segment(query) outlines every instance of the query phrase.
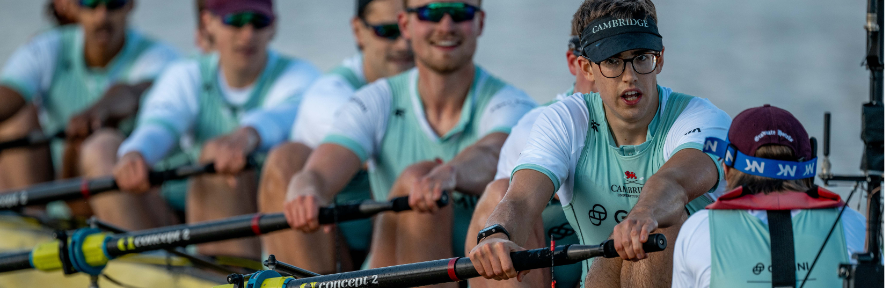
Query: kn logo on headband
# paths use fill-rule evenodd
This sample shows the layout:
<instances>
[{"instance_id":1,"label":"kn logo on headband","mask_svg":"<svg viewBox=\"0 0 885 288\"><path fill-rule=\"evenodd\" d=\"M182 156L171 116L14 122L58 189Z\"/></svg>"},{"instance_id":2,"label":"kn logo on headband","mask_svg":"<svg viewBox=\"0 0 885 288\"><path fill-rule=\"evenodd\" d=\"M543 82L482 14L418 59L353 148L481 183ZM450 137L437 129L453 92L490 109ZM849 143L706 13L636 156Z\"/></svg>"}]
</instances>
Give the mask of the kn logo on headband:
<instances>
[{"instance_id":1,"label":"kn logo on headband","mask_svg":"<svg viewBox=\"0 0 885 288\"><path fill-rule=\"evenodd\" d=\"M737 150L735 146L724 140L711 137L705 138L703 152L714 154L724 161L725 165L737 169L742 172L748 174L770 178L786 180L795 180L815 177L816 171L816 158L802 162L786 161L760 158L749 156Z\"/></svg>"}]
</instances>

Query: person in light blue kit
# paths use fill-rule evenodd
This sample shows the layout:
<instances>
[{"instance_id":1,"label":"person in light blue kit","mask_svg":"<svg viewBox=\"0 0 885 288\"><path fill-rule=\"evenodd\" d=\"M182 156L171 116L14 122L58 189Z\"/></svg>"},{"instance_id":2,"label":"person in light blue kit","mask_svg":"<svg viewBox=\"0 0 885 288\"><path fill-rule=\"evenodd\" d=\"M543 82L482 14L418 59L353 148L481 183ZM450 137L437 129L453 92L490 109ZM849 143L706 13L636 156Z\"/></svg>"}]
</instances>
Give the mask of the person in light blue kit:
<instances>
[{"instance_id":1,"label":"person in light blue kit","mask_svg":"<svg viewBox=\"0 0 885 288\"><path fill-rule=\"evenodd\" d=\"M646 254L641 247L652 232L665 234L669 239L675 239L678 229L690 213L703 208L715 198L721 173L713 155L701 151L705 137L721 137L728 129L730 117L706 99L680 93L657 82L657 74L662 72L665 61L663 39L657 28L657 16L654 4L649 0L586 0L580 7L573 25L580 31L581 56L590 61L582 62L581 73L593 80L598 93L575 94L545 108L534 124L529 139L513 170L508 191L477 236L477 245L469 254L480 275L488 279L505 280L513 278L520 280L526 272L516 273L508 252L521 249L531 232L531 222L538 218L554 193L558 195L569 223L579 236L582 244L597 245L610 238L614 239L615 247L621 258L583 260L584 287L644 287L649 284L669 286L670 276L658 270L668 270L672 262L672 248L659 253Z\"/></svg>"},{"instance_id":2,"label":"person in light blue kit","mask_svg":"<svg viewBox=\"0 0 885 288\"><path fill-rule=\"evenodd\" d=\"M397 22L397 15L404 11L402 0L356 0L356 14L350 22L360 53L344 60L340 65L321 77L306 91L288 142L280 145L270 152L263 173L259 190L259 211L263 213L277 213L282 211L286 196L286 189L295 174L302 169L310 153L320 145L324 137L332 130L338 110L351 100L355 92L366 85L384 77L394 76L414 67L414 56L407 40L402 37ZM359 267L369 249L372 230L371 218L337 224L337 233L304 233L294 230L276 232L262 237L262 243L266 252L297 266L322 274L334 273L340 269L346 271ZM335 198L337 204L373 199L366 170L362 169ZM292 249L292 247L312 247L309 249ZM335 246L349 248L337 251ZM340 239L336 239L336 235L341 235Z\"/></svg>"},{"instance_id":3,"label":"person in light blue kit","mask_svg":"<svg viewBox=\"0 0 885 288\"><path fill-rule=\"evenodd\" d=\"M39 124L43 133L49 135L64 131L67 139L57 139L51 142L51 156L54 167L46 167L42 157L27 157L9 162L0 160L0 189L9 185L22 186L49 180L54 177L95 176L91 150L82 148L81 143L92 141L101 128L107 133L125 135L132 131L132 119L139 107L143 95L166 66L178 58L177 52L165 44L157 41L130 27L127 22L136 4L135 0L73 0L64 5L76 16L77 24L60 26L40 34L18 49L7 61L0 75L0 127L6 126L14 115L34 114L35 105L42 116ZM131 226L125 221L117 221L126 218L124 211L103 208L104 204L125 201L153 202L162 201L159 196L150 194L141 196L104 194L93 197L88 201L71 201L74 216L88 216L92 213L115 224L131 229L144 226ZM33 122L26 125L15 123L21 129L27 129L37 125ZM5 158L16 151L6 150L0 159ZM11 183L3 183L5 177L10 177ZM50 172L50 177L38 176ZM152 213L144 210L133 213Z\"/></svg>"},{"instance_id":4,"label":"person in light blue kit","mask_svg":"<svg viewBox=\"0 0 885 288\"><path fill-rule=\"evenodd\" d=\"M296 58L289 58L267 48L275 33L277 20L272 0L208 0L202 18L206 31L212 40L213 53L175 63L165 71L147 97L134 133L121 144L119 139L106 142L107 151L103 158L108 168L108 174L113 174L121 190L136 194L150 189L147 174L149 168L179 147L189 156L189 162L214 163L217 174L190 177L185 206L187 223L207 221L256 212L258 174L254 169L246 170L247 156L252 155L260 163L265 152L288 138L303 93L319 75L319 71L310 63ZM258 259L261 254L258 238L247 238L197 246L201 254L232 256Z\"/></svg>"},{"instance_id":5,"label":"person in light blue kit","mask_svg":"<svg viewBox=\"0 0 885 288\"><path fill-rule=\"evenodd\" d=\"M368 162L370 185L376 201L407 195L414 211L376 216L369 262L371 267L380 267L438 259L463 254L464 239L476 198L493 179L500 150L512 126L537 104L523 92L493 76L473 62L479 36L483 30L485 12L479 7L480 1L451 1L411 0L406 2L406 12L399 15L399 26L414 51L416 68L395 76L376 81L360 89L338 113L332 130L311 155L304 169L295 176L289 188L284 212L291 227L307 233L318 231L318 207L329 204L364 164ZM435 204L444 190L451 191L452 205L440 208Z\"/></svg>"},{"instance_id":6,"label":"person in light blue kit","mask_svg":"<svg viewBox=\"0 0 885 288\"><path fill-rule=\"evenodd\" d=\"M850 255L864 250L866 220L863 215L845 206L840 219L836 221L844 204L838 195L813 184L817 160L807 133L801 123L788 111L767 104L743 111L734 118L726 140L719 138L707 138L703 149L721 157L728 188L732 190L707 207L693 215L683 224L675 244L672 287L801 287L819 250L823 249L804 287L842 287L842 281L837 272L840 263L857 263ZM837 228L823 247L829 231L835 223Z\"/></svg>"}]
</instances>

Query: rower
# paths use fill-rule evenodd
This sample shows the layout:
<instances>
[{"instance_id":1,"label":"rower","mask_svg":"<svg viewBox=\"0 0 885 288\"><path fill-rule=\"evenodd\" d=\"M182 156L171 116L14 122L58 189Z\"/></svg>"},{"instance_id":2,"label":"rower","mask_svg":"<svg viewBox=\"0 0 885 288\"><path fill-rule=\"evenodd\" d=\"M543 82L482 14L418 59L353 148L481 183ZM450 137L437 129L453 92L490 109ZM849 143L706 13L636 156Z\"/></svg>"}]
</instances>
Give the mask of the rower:
<instances>
[{"instance_id":1,"label":"rower","mask_svg":"<svg viewBox=\"0 0 885 288\"><path fill-rule=\"evenodd\" d=\"M463 245L476 197L493 178L499 152L511 128L521 116L536 106L535 102L521 91L492 76L473 62L478 38L482 32L485 15L478 1L451 1L411 0L406 2L406 13L399 13L398 21L404 37L410 41L416 58L416 68L395 76L379 80L360 89L336 116L334 127L308 159L305 168L295 176L288 189L285 212L291 226L303 232L314 232L320 228L316 220L316 207L330 203L361 168L363 163L369 162L369 180L375 200L410 195L409 204L417 211L376 216L370 259L370 267L381 267L450 257L464 253ZM435 203L445 190L452 191L453 204L439 209Z\"/></svg>"},{"instance_id":2,"label":"rower","mask_svg":"<svg viewBox=\"0 0 885 288\"><path fill-rule=\"evenodd\" d=\"M360 53L351 57L319 79L306 91L288 142L282 144L270 152L261 180L258 205L260 211L265 213L282 212L288 185L293 176L302 169L311 151L317 147L332 128L338 110L350 100L358 89L381 78L393 76L414 67L414 56L406 40L401 36L396 16L404 10L402 0L356 0L356 16L351 18L350 22ZM338 231L344 239L336 239L335 233L314 233L308 234L292 230L277 233L261 237L265 251L300 267L325 274L336 272L336 262L341 259L342 271L360 267L360 258L364 258L369 249L372 227L371 218L338 224ZM352 201L372 199L367 172L363 168L335 198L335 203L342 204ZM336 253L336 242L341 247L350 248ZM352 251L354 257L337 257L334 255L351 255L348 251ZM312 247L309 249L291 249L291 247ZM358 263L350 263L351 258Z\"/></svg>"},{"instance_id":3,"label":"rower","mask_svg":"<svg viewBox=\"0 0 885 288\"><path fill-rule=\"evenodd\" d=\"M142 95L166 65L177 58L177 53L168 45L160 43L129 27L127 22L136 0L82 0L78 1L55 1L59 8L71 8L79 24L60 26L36 36L28 43L18 49L7 61L0 79L0 126L16 126L18 135L2 134L5 139L24 136L30 128L37 127L36 109L46 116L39 124L45 134L50 135L62 131L66 132L69 141L59 140L51 142L52 168L42 155L20 154L15 151L4 151L0 167L4 178L8 176L12 183L0 185L6 187L30 185L50 180L56 175L68 177L84 174L79 168L78 154L80 143L98 129L107 127L113 133L128 134L131 130L131 116L135 115ZM21 118L26 113L32 120L25 126L13 117L17 112ZM87 207L74 212L84 217L90 213Z\"/></svg>"},{"instance_id":4,"label":"rower","mask_svg":"<svg viewBox=\"0 0 885 288\"><path fill-rule=\"evenodd\" d=\"M713 198L707 193L716 191L720 174L713 157L702 152L703 140L709 136L723 136L731 119L708 100L687 95L659 85L656 78L664 64L664 47L657 29L654 4L648 0L614 1L588 0L583 3L577 13L582 19L573 22L574 30L582 31L579 52L590 61L582 62L581 73L592 80L600 93L576 94L547 107L536 120L527 145L516 164L507 193L489 218L486 228L477 236L482 239L469 255L474 263L482 263L476 268L485 278L502 280L519 278L507 253L522 248L532 231L528 229L539 216L556 190L570 224L577 232L583 244L600 243L611 235L622 259L638 260L647 258L641 246L653 230L674 239L679 226L692 210L700 209ZM583 269L588 278L583 285L597 287L638 287L642 283L669 283L670 275L657 271L672 264L672 248L649 256L649 260L636 262L607 259L584 262Z\"/></svg>"},{"instance_id":5,"label":"rower","mask_svg":"<svg viewBox=\"0 0 885 288\"><path fill-rule=\"evenodd\" d=\"M838 223L837 218L844 204L838 195L813 184L816 168L816 159L807 132L799 121L789 111L766 105L745 110L735 117L728 132L728 141L709 137L704 149L724 157L722 165L730 192L720 197L718 201L693 215L683 225L676 241L673 262L673 287L795 287L799 287L811 267L812 262L817 261L804 287L842 287L842 282L837 273L840 263L857 262L849 256L864 250L866 220L864 216L847 206ZM824 241L835 222L836 228L824 247ZM823 249L819 259L814 258L823 245Z\"/></svg>"},{"instance_id":6,"label":"rower","mask_svg":"<svg viewBox=\"0 0 885 288\"><path fill-rule=\"evenodd\" d=\"M465 245L465 253L469 253L476 245L477 241L475 236L485 227L489 216L504 197L510 182L510 174L515 166L520 154L526 145L533 125L544 108L577 93L588 93L595 92L593 79L584 77L580 71L581 63L589 60L577 55L576 50L579 45L579 31L572 28L571 36L566 54L567 66L569 70L575 77L575 83L567 92L557 95L554 100L525 114L513 128L503 146L499 158L494 182L489 184L480 198L472 218ZM555 195L542 212L542 217L531 226L533 230L523 247L529 249L544 247L554 241L556 245L579 244L578 237L566 218L559 201ZM470 279L470 286L475 288L484 287L537 287L546 286L552 280L556 281L557 287L575 288L581 280L581 264L556 267L553 274L553 280L546 269L533 273L521 282L515 280L499 281L493 281L479 277ZM573 22L581 19L578 15Z\"/></svg>"},{"instance_id":7,"label":"rower","mask_svg":"<svg viewBox=\"0 0 885 288\"><path fill-rule=\"evenodd\" d=\"M271 0L254 1L240 0L208 0L202 18L216 52L176 63L164 72L156 86L148 95L135 132L121 144L122 138L106 139L102 144L101 167L106 174L113 174L121 190L138 194L151 189L147 178L149 167L171 154L182 138L190 139L191 145L181 147L193 162L213 163L217 174L190 178L186 203L186 222L192 223L256 212L257 174L254 170L244 170L248 155L253 154L260 160L263 152L286 139L295 117L301 96L306 89L319 75L317 69L306 61L286 57L267 48L275 33L277 20ZM260 254L258 238L251 238L197 246L201 254L258 258ZM137 216L119 215L137 221L147 221ZM119 204L112 209L127 209L140 204L134 203L122 208Z\"/></svg>"}]
</instances>

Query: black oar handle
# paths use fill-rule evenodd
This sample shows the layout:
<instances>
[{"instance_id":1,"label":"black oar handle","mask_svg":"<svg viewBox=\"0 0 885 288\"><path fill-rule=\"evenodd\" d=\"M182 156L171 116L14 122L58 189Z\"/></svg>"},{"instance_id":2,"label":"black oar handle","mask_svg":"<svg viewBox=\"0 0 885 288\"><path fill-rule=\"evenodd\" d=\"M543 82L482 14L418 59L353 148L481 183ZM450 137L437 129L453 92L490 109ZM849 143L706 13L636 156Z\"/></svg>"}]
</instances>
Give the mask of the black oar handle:
<instances>
[{"instance_id":1,"label":"black oar handle","mask_svg":"<svg viewBox=\"0 0 885 288\"><path fill-rule=\"evenodd\" d=\"M307 287L360 287L389 288L412 287L459 281L479 276L470 259L462 257L409 264L299 279L294 279L286 283L286 287L290 288ZM514 252L510 253L515 269L521 271L556 266L572 264L596 257L618 257L617 253L612 253L614 246L612 240L608 240L601 245L575 245L557 246L553 249L545 248ZM652 234L643 246L646 252L653 252L660 251L666 248L668 242L662 234Z\"/></svg>"},{"instance_id":2,"label":"black oar handle","mask_svg":"<svg viewBox=\"0 0 885 288\"><path fill-rule=\"evenodd\" d=\"M387 202L364 202L357 205L348 204L329 207L320 208L319 213L319 220L320 224L329 224L346 221L367 218L381 212L389 211L398 212L411 210L408 201L408 196L393 198ZM449 193L444 190L440 199L436 201L439 208L448 205L450 198Z\"/></svg>"},{"instance_id":3,"label":"black oar handle","mask_svg":"<svg viewBox=\"0 0 885 288\"><path fill-rule=\"evenodd\" d=\"M54 134L46 135L42 133L32 133L26 136L16 139L0 142L0 151L7 149L37 145L44 145L49 143L53 139L66 137L64 131L61 131Z\"/></svg>"}]
</instances>

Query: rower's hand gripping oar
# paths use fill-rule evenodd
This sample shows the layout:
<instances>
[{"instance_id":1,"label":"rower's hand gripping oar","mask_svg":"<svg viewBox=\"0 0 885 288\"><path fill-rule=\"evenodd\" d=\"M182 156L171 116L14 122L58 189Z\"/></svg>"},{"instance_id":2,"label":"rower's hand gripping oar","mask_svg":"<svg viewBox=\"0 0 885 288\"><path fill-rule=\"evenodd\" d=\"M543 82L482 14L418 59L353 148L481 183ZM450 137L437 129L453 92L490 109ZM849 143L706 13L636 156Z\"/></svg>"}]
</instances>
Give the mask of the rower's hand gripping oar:
<instances>
[{"instance_id":1,"label":"rower's hand gripping oar","mask_svg":"<svg viewBox=\"0 0 885 288\"><path fill-rule=\"evenodd\" d=\"M69 259L75 270L93 275L99 274L109 260L123 255L161 249L254 236L290 228L283 213L267 214L260 214L243 215L221 220L186 225L179 225L115 235L111 235L92 228L75 230L64 244L57 240L41 244L29 251L0 254L0 272L6 272L34 268L44 271L52 271L65 267L64 259ZM384 211L400 211L409 210L407 195L387 202L364 201L359 203L339 205L320 208L319 223L330 224L350 220L367 218ZM448 204L448 194L444 195L437 204L443 206Z\"/></svg>"},{"instance_id":2,"label":"rower's hand gripping oar","mask_svg":"<svg viewBox=\"0 0 885 288\"><path fill-rule=\"evenodd\" d=\"M217 286L214 288L240 288L251 287L274 288L329 287L358 287L391 288L413 287L460 281L480 276L469 258L465 257L454 258L342 273L297 279L290 277L281 277L278 272L270 270L261 271L241 277L227 277L239 283ZM599 245L568 245L514 252L510 253L515 270L520 271L572 264L596 257L612 258L619 257L612 240L608 240ZM642 248L647 252L656 252L664 250L667 246L667 240L663 234L651 234Z\"/></svg>"},{"instance_id":3,"label":"rower's hand gripping oar","mask_svg":"<svg viewBox=\"0 0 885 288\"><path fill-rule=\"evenodd\" d=\"M3 150L21 147L33 146L40 145L46 145L54 139L62 139L66 137L65 131L61 131L54 134L47 135L39 132L30 133L29 135L19 138L0 142L0 154Z\"/></svg>"},{"instance_id":4,"label":"rower's hand gripping oar","mask_svg":"<svg viewBox=\"0 0 885 288\"><path fill-rule=\"evenodd\" d=\"M93 195L119 189L112 175L98 178L90 179L80 178L56 181L39 184L22 189L4 192L0 192L0 210L12 210L21 208L28 205L41 205L54 201L87 198ZM214 163L183 166L167 170L149 172L148 178L151 185L156 186L170 180L176 180L207 173L215 173ZM247 167L255 167L254 163L250 161Z\"/></svg>"}]
</instances>

